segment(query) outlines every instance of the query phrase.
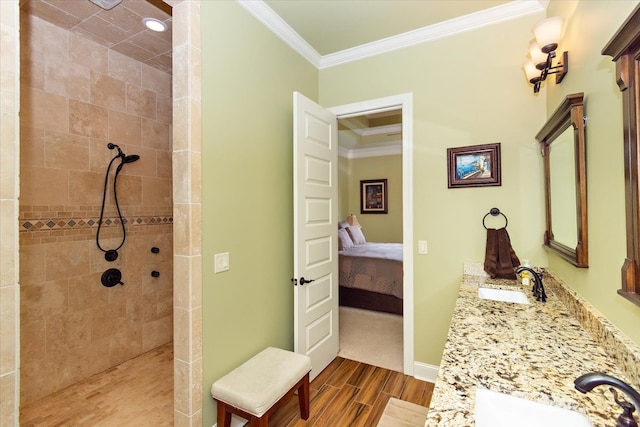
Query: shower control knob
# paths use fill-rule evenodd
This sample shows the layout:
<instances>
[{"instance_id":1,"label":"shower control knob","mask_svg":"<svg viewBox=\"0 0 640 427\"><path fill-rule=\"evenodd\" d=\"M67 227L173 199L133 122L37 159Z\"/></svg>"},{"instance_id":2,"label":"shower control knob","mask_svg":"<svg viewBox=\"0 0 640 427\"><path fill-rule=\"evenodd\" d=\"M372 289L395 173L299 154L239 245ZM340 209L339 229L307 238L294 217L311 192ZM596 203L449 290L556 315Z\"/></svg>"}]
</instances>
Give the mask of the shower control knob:
<instances>
[{"instance_id":1,"label":"shower control knob","mask_svg":"<svg viewBox=\"0 0 640 427\"><path fill-rule=\"evenodd\" d=\"M155 278L159 277L160 273L159 272L154 270L154 271L151 272L151 276Z\"/></svg>"},{"instance_id":2,"label":"shower control knob","mask_svg":"<svg viewBox=\"0 0 640 427\"><path fill-rule=\"evenodd\" d=\"M160 250L158 247L152 247L151 250L152 253L157 254L161 251Z\"/></svg>"}]
</instances>

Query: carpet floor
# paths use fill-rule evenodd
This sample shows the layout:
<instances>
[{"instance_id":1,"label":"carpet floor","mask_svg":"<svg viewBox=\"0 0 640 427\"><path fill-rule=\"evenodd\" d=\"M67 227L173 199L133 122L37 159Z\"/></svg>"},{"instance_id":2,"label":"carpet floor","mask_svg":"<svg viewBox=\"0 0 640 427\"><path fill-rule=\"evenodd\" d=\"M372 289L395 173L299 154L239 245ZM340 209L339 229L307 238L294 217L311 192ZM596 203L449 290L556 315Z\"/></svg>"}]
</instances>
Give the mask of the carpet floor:
<instances>
[{"instance_id":1,"label":"carpet floor","mask_svg":"<svg viewBox=\"0 0 640 427\"><path fill-rule=\"evenodd\" d=\"M399 372L403 372L403 320L401 315L392 314L340 306L339 311L339 351L338 356Z\"/></svg>"}]
</instances>

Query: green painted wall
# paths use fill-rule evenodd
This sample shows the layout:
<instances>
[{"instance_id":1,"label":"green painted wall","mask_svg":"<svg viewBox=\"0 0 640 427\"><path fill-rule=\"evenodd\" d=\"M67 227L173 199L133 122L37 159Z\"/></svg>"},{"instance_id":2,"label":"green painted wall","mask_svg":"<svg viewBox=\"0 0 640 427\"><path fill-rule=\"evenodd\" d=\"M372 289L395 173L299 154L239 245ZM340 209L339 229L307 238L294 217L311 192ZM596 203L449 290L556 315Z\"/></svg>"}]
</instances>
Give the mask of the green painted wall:
<instances>
[{"instance_id":1,"label":"green painted wall","mask_svg":"<svg viewBox=\"0 0 640 427\"><path fill-rule=\"evenodd\" d=\"M214 425L215 409L208 390L212 382L267 345L293 348L291 272L292 268L292 91L297 90L328 107L413 91L414 107L413 192L414 240L428 240L429 255L415 255L415 361L439 365L465 261L483 262L486 235L481 220L491 207L499 207L509 218L508 228L516 254L538 266L548 265L638 343L640 332L630 328L640 320L640 310L616 295L625 248L621 115L621 100L614 81L614 66L598 53L636 3L611 1L551 2L550 14L560 8L572 13L567 36L570 52L570 73L559 87L548 81L540 94L533 95L521 69L531 37L530 28L545 16L538 14L320 71L301 58L234 2L202 2L203 225L203 425ZM541 246L544 223L542 162L534 136L565 94L580 91L587 93L588 194L591 268L579 271L546 252ZM502 187L447 189L446 147L502 142ZM213 274L213 254L229 251L231 271ZM340 180L348 173L349 165L340 160ZM352 203L341 187L339 204ZM487 46L496 47L493 55L486 54Z\"/></svg>"},{"instance_id":2,"label":"green painted wall","mask_svg":"<svg viewBox=\"0 0 640 427\"><path fill-rule=\"evenodd\" d=\"M639 2L635 1L586 1L574 2L552 1L548 11L549 16L558 15L564 16L566 29L560 49L569 51L569 73L560 85L548 84L547 112L551 114L568 93L585 92L585 113L588 119L586 130L587 158L587 180L589 251L589 269L576 269L554 254L549 253L549 269L557 274L635 342L640 344L640 308L615 293L621 286L621 268L626 255L626 241L622 119L622 105L621 94L615 82L615 65L609 56L603 56L600 52Z\"/></svg>"},{"instance_id":3,"label":"green painted wall","mask_svg":"<svg viewBox=\"0 0 640 427\"><path fill-rule=\"evenodd\" d=\"M320 104L332 106L413 91L414 114L413 165L414 240L428 240L429 255L414 255L415 361L439 365L462 275L463 261L483 262L486 236L481 219L494 206L503 210L510 220L508 228L516 254L536 265L546 265L547 256L541 246L544 221L542 162L534 136L545 119L545 94L534 96L520 67L524 60L531 35L530 28L544 16L540 14L526 17L320 71ZM502 143L502 187L447 189L447 148L495 142ZM486 55L486 46L497 46L495 55Z\"/></svg>"},{"instance_id":4,"label":"green painted wall","mask_svg":"<svg viewBox=\"0 0 640 427\"><path fill-rule=\"evenodd\" d=\"M209 392L212 382L266 346L293 349L293 289L290 282L292 271L292 221L292 93L297 90L314 100L318 98L318 71L236 3L229 1L202 1L201 6L202 38L202 159L203 198L202 205L203 305L202 309L204 370L203 375L203 425L212 426L215 422L215 406ZM213 271L214 253L230 252L230 271L217 274Z\"/></svg>"},{"instance_id":5,"label":"green painted wall","mask_svg":"<svg viewBox=\"0 0 640 427\"><path fill-rule=\"evenodd\" d=\"M356 214L366 239L372 242L378 242L401 243L403 238L402 233L403 208L402 203L402 157L398 155L385 156L349 159L350 166L347 186L348 190L348 207L346 212ZM360 214L360 180L387 179L388 203L388 214Z\"/></svg>"}]
</instances>

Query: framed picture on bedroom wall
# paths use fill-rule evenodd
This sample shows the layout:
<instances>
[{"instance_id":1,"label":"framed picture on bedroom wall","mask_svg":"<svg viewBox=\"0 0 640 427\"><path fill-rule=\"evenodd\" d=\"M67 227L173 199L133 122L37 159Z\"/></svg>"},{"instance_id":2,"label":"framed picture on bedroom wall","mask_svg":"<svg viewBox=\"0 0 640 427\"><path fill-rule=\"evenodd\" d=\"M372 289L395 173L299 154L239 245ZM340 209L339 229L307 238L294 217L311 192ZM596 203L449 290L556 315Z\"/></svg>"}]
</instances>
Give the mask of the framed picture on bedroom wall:
<instances>
[{"instance_id":1,"label":"framed picture on bedroom wall","mask_svg":"<svg viewBox=\"0 0 640 427\"><path fill-rule=\"evenodd\" d=\"M501 186L501 162L500 143L494 143L480 145L450 148L447 149L448 164L448 188L457 188L491 186Z\"/></svg>"},{"instance_id":2,"label":"framed picture on bedroom wall","mask_svg":"<svg viewBox=\"0 0 640 427\"><path fill-rule=\"evenodd\" d=\"M374 180L361 180L360 183L361 214L388 214L388 208L387 179L376 179Z\"/></svg>"}]
</instances>

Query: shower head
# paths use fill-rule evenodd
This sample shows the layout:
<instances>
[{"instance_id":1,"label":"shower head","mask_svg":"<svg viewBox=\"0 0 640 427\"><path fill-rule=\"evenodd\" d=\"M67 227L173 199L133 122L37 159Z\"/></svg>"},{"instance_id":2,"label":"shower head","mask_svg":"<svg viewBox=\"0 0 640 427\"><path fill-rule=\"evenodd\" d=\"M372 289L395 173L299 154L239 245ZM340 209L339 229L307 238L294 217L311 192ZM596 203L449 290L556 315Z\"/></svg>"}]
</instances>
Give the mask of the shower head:
<instances>
[{"instance_id":1,"label":"shower head","mask_svg":"<svg viewBox=\"0 0 640 427\"><path fill-rule=\"evenodd\" d=\"M132 163L140 159L140 155L131 155L127 156L121 149L118 145L112 143L108 143L107 146L110 150L116 149L118 150L118 154L114 159L118 157L122 158L122 163Z\"/></svg>"},{"instance_id":2,"label":"shower head","mask_svg":"<svg viewBox=\"0 0 640 427\"><path fill-rule=\"evenodd\" d=\"M140 156L138 155L130 155L126 156L123 156L123 163L131 163L136 161L140 159Z\"/></svg>"}]
</instances>

